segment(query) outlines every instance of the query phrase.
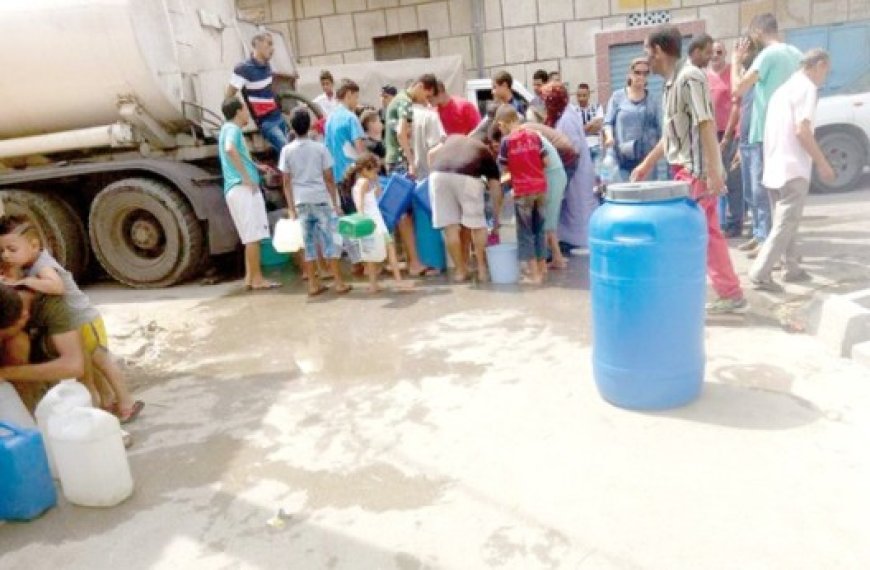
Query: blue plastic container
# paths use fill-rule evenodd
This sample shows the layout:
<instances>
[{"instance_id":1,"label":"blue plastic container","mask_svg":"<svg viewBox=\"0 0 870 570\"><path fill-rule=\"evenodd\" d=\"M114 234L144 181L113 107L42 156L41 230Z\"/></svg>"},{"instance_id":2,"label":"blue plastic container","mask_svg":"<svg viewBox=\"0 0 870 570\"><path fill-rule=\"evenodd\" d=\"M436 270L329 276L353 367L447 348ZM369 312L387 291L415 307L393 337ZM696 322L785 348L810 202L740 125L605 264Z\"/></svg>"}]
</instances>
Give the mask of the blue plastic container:
<instances>
[{"instance_id":1,"label":"blue plastic container","mask_svg":"<svg viewBox=\"0 0 870 570\"><path fill-rule=\"evenodd\" d=\"M384 186L384 190L378 202L379 208L389 231L393 232L400 218L409 210L415 187L415 182L401 174L394 174L390 178L388 183Z\"/></svg>"},{"instance_id":2,"label":"blue plastic container","mask_svg":"<svg viewBox=\"0 0 870 570\"><path fill-rule=\"evenodd\" d=\"M495 284L514 284L519 281L520 273L518 254L518 246L514 243L504 243L486 247L486 255L491 281Z\"/></svg>"},{"instance_id":3,"label":"blue plastic container","mask_svg":"<svg viewBox=\"0 0 870 570\"><path fill-rule=\"evenodd\" d=\"M421 263L428 267L443 271L447 269L445 244L440 230L433 228L430 213L415 200L413 212L415 231L415 242Z\"/></svg>"},{"instance_id":4,"label":"blue plastic container","mask_svg":"<svg viewBox=\"0 0 870 570\"><path fill-rule=\"evenodd\" d=\"M432 211L429 190L429 180L428 177L417 184L414 191L413 198L413 206L415 211L421 209L425 211L428 216L432 217Z\"/></svg>"},{"instance_id":5,"label":"blue plastic container","mask_svg":"<svg viewBox=\"0 0 870 570\"><path fill-rule=\"evenodd\" d=\"M650 183L610 185L606 203L595 211L590 222L590 256L594 377L599 391L606 400L617 406L632 409L664 409L681 406L694 400L701 391L705 367L704 338L707 228L704 215L689 195L688 185L677 182L654 182Z\"/></svg>"},{"instance_id":6,"label":"blue plastic container","mask_svg":"<svg viewBox=\"0 0 870 570\"><path fill-rule=\"evenodd\" d=\"M0 422L0 520L19 520L24 521L33 519L57 504L57 495L51 476L42 437L37 430L20 428L10 424Z\"/></svg>"}]
</instances>

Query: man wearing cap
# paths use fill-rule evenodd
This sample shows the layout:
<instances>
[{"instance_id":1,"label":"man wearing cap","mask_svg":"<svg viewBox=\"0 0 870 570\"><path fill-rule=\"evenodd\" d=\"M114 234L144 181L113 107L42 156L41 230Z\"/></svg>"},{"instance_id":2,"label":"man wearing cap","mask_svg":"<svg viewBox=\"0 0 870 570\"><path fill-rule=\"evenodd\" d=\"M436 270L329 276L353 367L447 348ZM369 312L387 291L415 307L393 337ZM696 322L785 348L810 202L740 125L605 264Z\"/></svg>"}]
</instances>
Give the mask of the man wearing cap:
<instances>
[{"instance_id":1,"label":"man wearing cap","mask_svg":"<svg viewBox=\"0 0 870 570\"><path fill-rule=\"evenodd\" d=\"M819 88L823 85L830 70L830 56L822 49L812 49L803 56L800 69L781 85L771 98L768 106L763 136L764 167L762 182L776 203L771 232L765 241L749 273L751 284L758 289L776 291L781 289L771 278L773 267L784 255L783 282L809 281L810 277L798 264L799 260L796 250L796 236L809 189L813 162L822 180L830 182L837 177L814 138L814 121Z\"/></svg>"}]
</instances>

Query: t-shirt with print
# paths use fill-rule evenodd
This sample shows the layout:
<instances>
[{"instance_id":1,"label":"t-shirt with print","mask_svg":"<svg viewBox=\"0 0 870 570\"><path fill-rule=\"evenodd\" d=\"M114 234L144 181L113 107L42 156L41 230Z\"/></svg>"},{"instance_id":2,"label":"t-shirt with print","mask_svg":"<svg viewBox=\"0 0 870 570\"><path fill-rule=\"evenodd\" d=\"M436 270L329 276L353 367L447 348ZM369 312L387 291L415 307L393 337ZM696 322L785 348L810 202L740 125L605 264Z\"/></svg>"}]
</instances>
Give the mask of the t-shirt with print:
<instances>
[{"instance_id":1,"label":"t-shirt with print","mask_svg":"<svg viewBox=\"0 0 870 570\"><path fill-rule=\"evenodd\" d=\"M786 81L773 96L768 107L763 143L764 165L762 182L765 187L775 189L782 188L791 180L799 178L807 181L811 179L812 159L797 137L798 128L801 123L808 120L811 130L814 126L818 92L818 88L803 71L799 71Z\"/></svg>"},{"instance_id":2,"label":"t-shirt with print","mask_svg":"<svg viewBox=\"0 0 870 570\"><path fill-rule=\"evenodd\" d=\"M233 187L243 184L243 177L229 158L227 150L230 146L234 147L239 154L249 178L258 187L260 183L260 175L252 158L245 142L242 130L238 125L232 122L228 122L223 125L219 134L219 154L224 182L224 194L228 193Z\"/></svg>"},{"instance_id":3,"label":"t-shirt with print","mask_svg":"<svg viewBox=\"0 0 870 570\"><path fill-rule=\"evenodd\" d=\"M505 138L501 144L499 155L499 163L507 167L511 176L511 184L515 197L521 197L539 194L546 192L547 184L543 159L545 152L541 138L539 134L523 129L518 129Z\"/></svg>"},{"instance_id":4,"label":"t-shirt with print","mask_svg":"<svg viewBox=\"0 0 870 570\"><path fill-rule=\"evenodd\" d=\"M481 116L476 106L468 100L453 96L445 104L438 107L438 113L444 130L447 135L457 134L466 135L473 131L481 121Z\"/></svg>"},{"instance_id":5,"label":"t-shirt with print","mask_svg":"<svg viewBox=\"0 0 870 570\"><path fill-rule=\"evenodd\" d=\"M88 297L80 290L71 273L57 262L52 255L43 249L36 260L25 272L25 277L37 277L44 268L51 268L57 273L63 284L65 292L60 296L69 309L69 316L74 326L78 327L93 321L101 316L91 303Z\"/></svg>"},{"instance_id":6,"label":"t-shirt with print","mask_svg":"<svg viewBox=\"0 0 870 570\"><path fill-rule=\"evenodd\" d=\"M69 308L61 296L36 294L30 308L30 318L27 324L27 330L31 343L31 349L30 362L35 363L40 363L57 357L57 353L51 340L52 336L78 330L78 326L74 322L71 316Z\"/></svg>"},{"instance_id":7,"label":"t-shirt with print","mask_svg":"<svg viewBox=\"0 0 870 570\"><path fill-rule=\"evenodd\" d=\"M570 139L563 133L555 129L539 123L531 122L527 122L522 125L523 129L535 131L554 146L559 155L562 166L566 169L573 169L577 167L578 163L579 155Z\"/></svg>"},{"instance_id":8,"label":"t-shirt with print","mask_svg":"<svg viewBox=\"0 0 870 570\"><path fill-rule=\"evenodd\" d=\"M324 178L324 171L331 169L334 162L329 152L323 144L306 137L299 137L284 147L281 152L278 166L281 171L291 176L294 204L330 204L331 200Z\"/></svg>"},{"instance_id":9,"label":"t-shirt with print","mask_svg":"<svg viewBox=\"0 0 870 570\"><path fill-rule=\"evenodd\" d=\"M687 60L682 60L678 65L672 78L667 81L664 88L663 127L663 137L665 141L665 155L669 164L687 169L694 177L701 178L706 173L699 133L699 124L706 121L714 121L714 112L705 73Z\"/></svg>"},{"instance_id":10,"label":"t-shirt with print","mask_svg":"<svg viewBox=\"0 0 870 570\"><path fill-rule=\"evenodd\" d=\"M407 164L407 157L404 156L404 152L398 140L398 128L400 123L404 118L409 124L413 124L413 104L409 93L405 90L396 95L389 105L386 112L385 130L384 135L386 150L386 165Z\"/></svg>"},{"instance_id":11,"label":"t-shirt with print","mask_svg":"<svg viewBox=\"0 0 870 570\"><path fill-rule=\"evenodd\" d=\"M771 99L776 90L799 68L802 54L796 47L783 43L776 43L763 49L756 58L750 68L749 72L757 71L758 79L755 85L755 98L753 104L753 112L750 127L750 143L759 143L763 141L766 116L767 110Z\"/></svg>"},{"instance_id":12,"label":"t-shirt with print","mask_svg":"<svg viewBox=\"0 0 870 570\"><path fill-rule=\"evenodd\" d=\"M325 144L333 158L333 174L336 181L341 181L348 169L358 157L355 145L356 141L364 138L365 134L358 117L342 104L327 119L325 131Z\"/></svg>"},{"instance_id":13,"label":"t-shirt with print","mask_svg":"<svg viewBox=\"0 0 870 570\"><path fill-rule=\"evenodd\" d=\"M431 172L438 172L459 174L475 178L483 178L498 181L500 177L499 167L489 148L479 140L461 135L452 135L445 140L441 149L435 156L431 165Z\"/></svg>"},{"instance_id":14,"label":"t-shirt with print","mask_svg":"<svg viewBox=\"0 0 870 570\"><path fill-rule=\"evenodd\" d=\"M428 157L428 152L444 140L446 136L438 114L435 110L416 103L413 107L414 119L412 125L411 145L414 153L416 174L419 179L424 179L429 174Z\"/></svg>"},{"instance_id":15,"label":"t-shirt with print","mask_svg":"<svg viewBox=\"0 0 870 570\"><path fill-rule=\"evenodd\" d=\"M255 122L259 125L266 120L281 118L281 113L276 101L272 87L273 75L269 62L261 63L251 56L251 58L235 66L233 73L230 80L230 84L237 89L241 90L243 97L248 104Z\"/></svg>"}]
</instances>

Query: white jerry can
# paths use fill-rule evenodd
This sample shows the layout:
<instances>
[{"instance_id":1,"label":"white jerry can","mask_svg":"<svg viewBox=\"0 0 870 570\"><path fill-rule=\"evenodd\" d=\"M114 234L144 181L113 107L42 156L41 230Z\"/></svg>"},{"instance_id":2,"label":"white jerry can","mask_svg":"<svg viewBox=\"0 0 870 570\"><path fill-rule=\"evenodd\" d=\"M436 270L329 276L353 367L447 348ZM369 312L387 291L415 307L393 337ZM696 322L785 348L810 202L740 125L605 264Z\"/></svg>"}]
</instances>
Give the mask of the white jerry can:
<instances>
[{"instance_id":1,"label":"white jerry can","mask_svg":"<svg viewBox=\"0 0 870 570\"><path fill-rule=\"evenodd\" d=\"M60 382L49 390L38 403L35 409L36 424L42 435L51 472L54 478L58 478L57 469L55 463L48 432L48 423L50 418L59 413L63 413L77 407L93 407L90 393L85 385L73 379L68 379Z\"/></svg>"}]
</instances>

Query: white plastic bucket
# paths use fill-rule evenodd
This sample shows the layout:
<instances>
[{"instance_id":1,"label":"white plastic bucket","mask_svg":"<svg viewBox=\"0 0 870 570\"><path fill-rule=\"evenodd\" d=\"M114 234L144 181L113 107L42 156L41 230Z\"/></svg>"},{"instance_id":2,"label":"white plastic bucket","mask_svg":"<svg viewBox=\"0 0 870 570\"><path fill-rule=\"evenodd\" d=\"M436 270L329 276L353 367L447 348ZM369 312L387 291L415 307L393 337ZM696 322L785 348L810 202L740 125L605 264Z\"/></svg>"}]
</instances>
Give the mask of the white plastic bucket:
<instances>
[{"instance_id":1,"label":"white plastic bucket","mask_svg":"<svg viewBox=\"0 0 870 570\"><path fill-rule=\"evenodd\" d=\"M496 284L514 284L519 281L520 273L517 244L513 243L503 243L496 245L486 247L486 253L488 265L492 282Z\"/></svg>"},{"instance_id":2,"label":"white plastic bucket","mask_svg":"<svg viewBox=\"0 0 870 570\"><path fill-rule=\"evenodd\" d=\"M35 412L36 423L42 435L51 473L54 478L59 478L48 432L48 423L50 418L57 414L65 413L76 407L93 407L90 393L85 385L73 379L68 379L60 382L48 391L37 404Z\"/></svg>"},{"instance_id":3,"label":"white plastic bucket","mask_svg":"<svg viewBox=\"0 0 870 570\"><path fill-rule=\"evenodd\" d=\"M301 222L297 219L282 218L276 223L274 235L272 242L273 248L279 253L293 253L300 250L304 247L303 234L303 230Z\"/></svg>"}]
</instances>

